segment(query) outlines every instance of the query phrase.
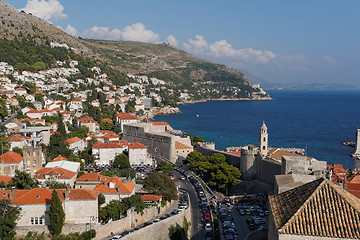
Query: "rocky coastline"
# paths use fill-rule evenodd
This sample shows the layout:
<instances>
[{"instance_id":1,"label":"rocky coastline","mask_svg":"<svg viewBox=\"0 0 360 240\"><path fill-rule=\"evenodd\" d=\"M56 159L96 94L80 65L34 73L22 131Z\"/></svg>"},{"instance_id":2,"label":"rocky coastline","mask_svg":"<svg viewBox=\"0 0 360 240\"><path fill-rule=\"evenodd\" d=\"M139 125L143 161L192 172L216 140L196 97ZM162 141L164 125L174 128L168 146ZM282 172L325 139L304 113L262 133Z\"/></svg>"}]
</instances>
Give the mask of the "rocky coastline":
<instances>
[{"instance_id":1,"label":"rocky coastline","mask_svg":"<svg viewBox=\"0 0 360 240\"><path fill-rule=\"evenodd\" d=\"M212 98L197 100L186 101L178 102L179 106L181 104L189 104L205 102L212 101L258 101L273 100L273 98L269 97L264 97L260 98L228 98L224 98L210 99Z\"/></svg>"}]
</instances>

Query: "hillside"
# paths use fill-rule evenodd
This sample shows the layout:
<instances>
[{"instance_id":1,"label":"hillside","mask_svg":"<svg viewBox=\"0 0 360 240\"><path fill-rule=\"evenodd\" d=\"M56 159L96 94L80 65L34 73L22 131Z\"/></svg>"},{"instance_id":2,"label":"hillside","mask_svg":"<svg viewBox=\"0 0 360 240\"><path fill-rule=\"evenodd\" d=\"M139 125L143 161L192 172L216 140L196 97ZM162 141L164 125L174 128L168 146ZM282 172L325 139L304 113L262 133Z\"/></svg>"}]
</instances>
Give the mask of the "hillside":
<instances>
[{"instance_id":1,"label":"hillside","mask_svg":"<svg viewBox=\"0 0 360 240\"><path fill-rule=\"evenodd\" d=\"M137 42L113 41L78 39L71 36L47 22L39 18L26 13L22 11L20 12L8 4L0 0L0 37L10 40L23 38L25 36L31 36L39 44L47 44L52 43L65 44L70 47L75 53L84 55L113 68L124 74L134 74L145 75L149 77L153 77L163 80L174 87L174 89L186 89L194 96L194 100L202 99L233 98L242 98L259 99L269 96L265 93L261 93L261 89L254 88L249 80L245 78L244 74L239 71L195 57L181 50L164 43L160 44L153 44Z\"/></svg>"}]
</instances>

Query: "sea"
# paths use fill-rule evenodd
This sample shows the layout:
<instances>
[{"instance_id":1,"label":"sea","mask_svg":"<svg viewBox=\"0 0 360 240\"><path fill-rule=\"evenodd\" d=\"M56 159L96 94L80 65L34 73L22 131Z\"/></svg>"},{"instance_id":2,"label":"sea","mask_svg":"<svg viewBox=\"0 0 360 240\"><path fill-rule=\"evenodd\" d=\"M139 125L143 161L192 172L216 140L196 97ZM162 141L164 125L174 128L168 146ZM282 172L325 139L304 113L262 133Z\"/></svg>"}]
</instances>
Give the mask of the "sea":
<instances>
[{"instance_id":1,"label":"sea","mask_svg":"<svg viewBox=\"0 0 360 240\"><path fill-rule=\"evenodd\" d=\"M228 147L236 147L251 144L258 146L258 137L263 120L268 127L269 141L269 147L287 147L302 148L306 150L306 155L331 164L342 164L345 169L353 168L360 168L360 160L353 159L350 154L355 149L341 144L347 141L356 141L356 132L360 124L360 91L303 91L277 90L275 91L268 91L273 100L263 101L212 101L179 105L181 113L172 115L164 115L156 116L152 121L161 121L169 123L175 129L181 130L192 136L201 136L208 142L214 142L216 149L223 150Z\"/></svg>"}]
</instances>

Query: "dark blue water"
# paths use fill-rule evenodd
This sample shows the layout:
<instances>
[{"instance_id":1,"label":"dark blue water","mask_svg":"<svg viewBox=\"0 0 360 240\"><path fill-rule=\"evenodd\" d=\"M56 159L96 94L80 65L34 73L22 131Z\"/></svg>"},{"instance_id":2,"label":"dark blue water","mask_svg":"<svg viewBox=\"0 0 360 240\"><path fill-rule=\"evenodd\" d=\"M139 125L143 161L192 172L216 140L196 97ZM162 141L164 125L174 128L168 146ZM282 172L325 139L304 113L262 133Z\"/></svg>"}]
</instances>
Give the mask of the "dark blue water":
<instances>
[{"instance_id":1,"label":"dark blue water","mask_svg":"<svg viewBox=\"0 0 360 240\"><path fill-rule=\"evenodd\" d=\"M166 121L175 129L179 129L193 136L203 136L206 141L215 142L216 148L221 150L231 146L243 146L249 144L258 145L258 134L263 120L268 127L269 139L269 146L274 147L295 147L307 149L307 155L320 160L325 160L330 164L337 163L341 164L346 168L354 168L354 160L348 155L355 149L341 145L341 143L350 139L355 141L356 131L360 124L360 113L359 109L360 99L360 91L271 91L270 95L275 99L271 101L216 101L183 105L179 106L182 114L157 116L153 121Z\"/></svg>"}]
</instances>

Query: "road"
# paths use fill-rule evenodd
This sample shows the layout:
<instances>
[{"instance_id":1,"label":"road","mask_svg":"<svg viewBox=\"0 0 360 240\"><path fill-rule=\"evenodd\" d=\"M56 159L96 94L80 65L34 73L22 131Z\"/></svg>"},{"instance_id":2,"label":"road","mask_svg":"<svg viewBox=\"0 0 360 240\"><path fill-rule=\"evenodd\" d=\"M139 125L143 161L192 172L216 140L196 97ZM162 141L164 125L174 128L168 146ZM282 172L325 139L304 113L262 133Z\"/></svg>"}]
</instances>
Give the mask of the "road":
<instances>
[{"instance_id":1,"label":"road","mask_svg":"<svg viewBox=\"0 0 360 240\"><path fill-rule=\"evenodd\" d=\"M190 239L197 240L204 240L205 236L204 234L203 217L200 208L200 204L197 195L196 191L190 181L186 179L187 180L180 180L180 177L183 175L178 172L174 172L175 178L175 183L179 186L185 191L189 194L189 196L192 212L192 218L191 222L192 232L193 237Z\"/></svg>"}]
</instances>

